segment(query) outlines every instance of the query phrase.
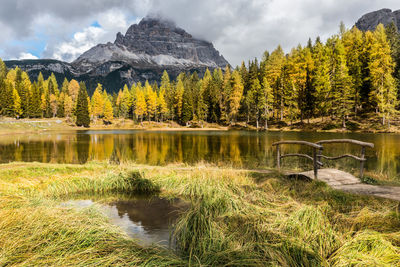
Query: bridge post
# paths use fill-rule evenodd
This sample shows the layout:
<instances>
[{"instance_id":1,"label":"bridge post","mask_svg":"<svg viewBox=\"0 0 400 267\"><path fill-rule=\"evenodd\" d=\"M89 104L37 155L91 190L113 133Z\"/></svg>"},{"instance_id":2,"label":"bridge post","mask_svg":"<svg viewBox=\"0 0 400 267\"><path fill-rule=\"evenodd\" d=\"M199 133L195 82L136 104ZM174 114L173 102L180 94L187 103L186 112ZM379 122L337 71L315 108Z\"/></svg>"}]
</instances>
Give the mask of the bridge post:
<instances>
[{"instance_id":1,"label":"bridge post","mask_svg":"<svg viewBox=\"0 0 400 267\"><path fill-rule=\"evenodd\" d=\"M360 178L362 179L364 174L364 170L365 154L365 146L362 146L361 154L361 158L362 160L360 162Z\"/></svg>"},{"instance_id":2,"label":"bridge post","mask_svg":"<svg viewBox=\"0 0 400 267\"><path fill-rule=\"evenodd\" d=\"M321 161L322 157L322 153L323 149L322 146L319 150L318 148L318 153L317 158L318 162L323 162ZM319 165L318 168L320 167Z\"/></svg>"},{"instance_id":3,"label":"bridge post","mask_svg":"<svg viewBox=\"0 0 400 267\"><path fill-rule=\"evenodd\" d=\"M281 158L280 151L280 146L279 144L275 147L277 147L277 168L280 172L280 164L281 166L280 162Z\"/></svg>"},{"instance_id":4,"label":"bridge post","mask_svg":"<svg viewBox=\"0 0 400 267\"><path fill-rule=\"evenodd\" d=\"M317 158L318 160L317 148L313 148L313 158L314 176L316 181L318 179L317 175L318 177L318 162Z\"/></svg>"}]
</instances>

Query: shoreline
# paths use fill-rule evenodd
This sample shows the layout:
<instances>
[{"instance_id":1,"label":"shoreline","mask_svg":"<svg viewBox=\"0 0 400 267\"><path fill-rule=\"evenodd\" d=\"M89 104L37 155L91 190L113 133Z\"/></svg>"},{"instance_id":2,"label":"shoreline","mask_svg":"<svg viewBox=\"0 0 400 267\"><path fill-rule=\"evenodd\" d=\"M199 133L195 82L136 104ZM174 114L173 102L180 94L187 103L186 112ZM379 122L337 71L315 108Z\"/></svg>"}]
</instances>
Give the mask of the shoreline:
<instances>
[{"instance_id":1,"label":"shoreline","mask_svg":"<svg viewBox=\"0 0 400 267\"><path fill-rule=\"evenodd\" d=\"M206 123L203 128L199 127L182 126L174 122L143 122L142 125L130 120L119 119L114 121L113 124L105 125L100 121L91 125L89 128L80 127L76 126L64 119L55 118L49 119L25 119L19 120L8 118L4 118L0 120L0 135L17 134L25 134L58 131L84 131L91 130L95 131L104 130L131 130L154 131L241 131L257 131L255 127L251 125L247 127L242 123L239 123L234 126L226 126ZM319 128L313 123L309 124L305 124L280 127L272 125L267 131L273 132L298 132L321 133L355 133L370 134L389 133L396 134L400 133L400 127L394 126L389 129L362 129L352 130L340 128L328 129L323 129ZM262 132L266 131L264 128L260 128L258 131Z\"/></svg>"}]
</instances>

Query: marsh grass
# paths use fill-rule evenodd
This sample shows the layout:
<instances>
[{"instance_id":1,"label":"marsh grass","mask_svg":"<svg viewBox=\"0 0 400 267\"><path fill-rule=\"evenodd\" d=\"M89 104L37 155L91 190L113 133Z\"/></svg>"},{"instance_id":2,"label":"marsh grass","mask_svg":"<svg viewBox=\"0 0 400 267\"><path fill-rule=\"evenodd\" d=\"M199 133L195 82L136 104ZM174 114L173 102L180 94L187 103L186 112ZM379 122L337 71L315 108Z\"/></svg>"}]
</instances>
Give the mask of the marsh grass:
<instances>
[{"instance_id":1,"label":"marsh grass","mask_svg":"<svg viewBox=\"0 0 400 267\"><path fill-rule=\"evenodd\" d=\"M114 266L136 265L149 266L265 266L347 266L351 265L368 266L400 266L400 216L395 212L396 202L369 197L352 195L333 190L321 182L310 182L288 179L274 172L263 174L226 168L194 166L190 169L180 166L153 167L131 164L110 165L100 162L92 162L82 166L43 164L24 164L16 163L4 165L0 172L0 265L58 265L69 266L87 265ZM80 209L59 206L66 198L81 194L119 196L140 193L157 194L170 199L183 198L191 203L190 208L180 216L173 233L177 241L177 251L172 251L155 246L143 248L108 221L95 207Z\"/></svg>"}]
</instances>

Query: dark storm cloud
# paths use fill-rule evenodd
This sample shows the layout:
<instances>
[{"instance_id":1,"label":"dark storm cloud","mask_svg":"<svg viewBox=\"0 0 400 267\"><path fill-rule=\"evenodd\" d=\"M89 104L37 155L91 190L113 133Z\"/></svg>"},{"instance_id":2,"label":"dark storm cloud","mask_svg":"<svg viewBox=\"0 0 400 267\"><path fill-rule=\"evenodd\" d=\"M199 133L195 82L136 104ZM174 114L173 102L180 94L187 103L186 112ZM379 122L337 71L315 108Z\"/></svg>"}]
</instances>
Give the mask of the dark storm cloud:
<instances>
[{"instance_id":1,"label":"dark storm cloud","mask_svg":"<svg viewBox=\"0 0 400 267\"><path fill-rule=\"evenodd\" d=\"M324 39L337 32L341 20L350 28L360 16L368 12L383 8L400 9L400 2L396 0L385 0L381 1L371 0L282 0L204 0L200 1L180 0L66 0L2 0L0 10L0 25L4 33L0 38L0 50L7 51L8 57L18 57L17 53L23 52L20 47L10 45L9 40L23 41L44 32L48 38L46 48L42 56L59 58L70 60L86 48L87 44L101 42L114 41L116 31L125 31L129 24L135 21L136 17L143 17L149 12L162 15L175 21L178 25L197 37L213 42L216 47L227 59L233 65L240 64L241 60L246 60L261 56L265 50L271 51L280 43L286 51L300 43L304 44L310 36L314 40L318 35ZM102 26L101 31L88 26L94 21L99 21Z\"/></svg>"}]
</instances>

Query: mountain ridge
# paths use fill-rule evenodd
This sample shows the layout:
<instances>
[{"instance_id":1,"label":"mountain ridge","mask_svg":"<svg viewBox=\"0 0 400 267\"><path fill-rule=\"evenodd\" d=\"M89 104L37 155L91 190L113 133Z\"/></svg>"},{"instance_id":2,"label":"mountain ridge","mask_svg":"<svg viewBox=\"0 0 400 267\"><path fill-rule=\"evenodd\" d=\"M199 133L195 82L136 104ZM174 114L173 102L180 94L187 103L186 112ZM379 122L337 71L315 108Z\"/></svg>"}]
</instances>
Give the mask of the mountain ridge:
<instances>
[{"instance_id":1,"label":"mountain ridge","mask_svg":"<svg viewBox=\"0 0 400 267\"><path fill-rule=\"evenodd\" d=\"M182 72L197 72L202 76L206 69L222 68L229 64L225 59L214 47L212 43L194 38L184 30L176 26L174 22L154 17L145 17L138 24L134 24L129 27L125 35L117 33L114 43L98 44L82 54L71 63L50 59L28 60L11 60L5 61L7 67L12 68L19 67L28 73L35 80L41 71L45 77L53 72L61 84L63 77L86 82L90 94L99 82L111 91L117 91L125 84L131 84L139 82L159 82L165 69L174 80Z\"/></svg>"},{"instance_id":2,"label":"mountain ridge","mask_svg":"<svg viewBox=\"0 0 400 267\"><path fill-rule=\"evenodd\" d=\"M375 30L376 26L381 23L385 26L389 25L393 21L396 26L398 30L400 27L400 10L391 11L393 10L387 8L383 8L383 9L378 10L367 13L362 16L358 20L355 24L355 26L359 29L363 31L371 31Z\"/></svg>"}]
</instances>

